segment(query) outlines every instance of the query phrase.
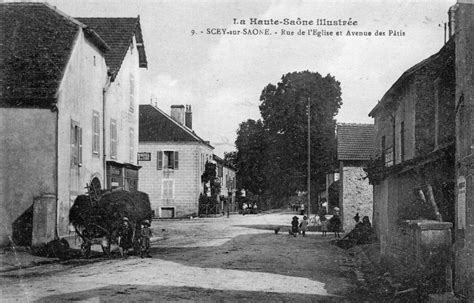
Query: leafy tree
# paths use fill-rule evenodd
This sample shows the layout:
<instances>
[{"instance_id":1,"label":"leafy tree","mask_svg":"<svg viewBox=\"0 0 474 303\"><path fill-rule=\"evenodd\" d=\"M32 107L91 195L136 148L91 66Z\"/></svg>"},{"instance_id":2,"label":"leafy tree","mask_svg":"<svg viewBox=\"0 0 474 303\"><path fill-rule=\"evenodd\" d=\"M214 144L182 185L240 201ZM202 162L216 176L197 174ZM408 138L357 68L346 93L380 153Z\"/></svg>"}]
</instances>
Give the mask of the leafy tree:
<instances>
[{"instance_id":1,"label":"leafy tree","mask_svg":"<svg viewBox=\"0 0 474 303\"><path fill-rule=\"evenodd\" d=\"M298 191L303 191L307 189L307 162L308 150L307 145L308 127L307 123L308 115L308 104L310 104L311 168L311 179L317 185L318 178L322 178L334 166L335 144L335 122L334 118L342 104L340 84L333 76L329 75L323 77L318 73L304 71L289 73L282 76L281 80L277 85L269 84L262 90L260 110L267 139L266 152L267 161L263 171L267 181L266 188L271 188L275 195L290 195Z\"/></svg>"},{"instance_id":2,"label":"leafy tree","mask_svg":"<svg viewBox=\"0 0 474 303\"><path fill-rule=\"evenodd\" d=\"M233 151L231 152L224 152L224 161L226 164L226 165L230 166L230 167L235 169L236 165L236 163L237 151Z\"/></svg>"},{"instance_id":3,"label":"leafy tree","mask_svg":"<svg viewBox=\"0 0 474 303\"><path fill-rule=\"evenodd\" d=\"M261 194L264 190L265 179L264 168L267 160L265 156L266 146L266 134L261 120L256 121L251 119L241 123L237 132L237 137L236 142L237 152L235 156L235 164L237 179L237 188L243 188L255 194Z\"/></svg>"},{"instance_id":4,"label":"leafy tree","mask_svg":"<svg viewBox=\"0 0 474 303\"><path fill-rule=\"evenodd\" d=\"M207 187L207 183L210 183L211 197L218 197L216 196L220 193L221 185L216 171L217 169L216 164L207 161L205 164L205 169L201 177L201 180L204 184L204 194L206 195L209 189Z\"/></svg>"}]
</instances>

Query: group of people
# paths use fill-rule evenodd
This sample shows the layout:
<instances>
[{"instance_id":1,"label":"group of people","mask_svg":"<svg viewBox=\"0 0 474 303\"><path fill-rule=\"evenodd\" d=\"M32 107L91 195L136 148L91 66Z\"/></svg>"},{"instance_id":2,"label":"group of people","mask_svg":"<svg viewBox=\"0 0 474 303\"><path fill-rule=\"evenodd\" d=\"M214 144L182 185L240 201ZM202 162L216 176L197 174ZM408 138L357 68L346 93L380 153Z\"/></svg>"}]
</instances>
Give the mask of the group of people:
<instances>
[{"instance_id":1,"label":"group of people","mask_svg":"<svg viewBox=\"0 0 474 303\"><path fill-rule=\"evenodd\" d=\"M133 246L133 241L134 231L127 217L122 218L122 223L118 231L118 244L120 253L123 258L127 258L130 250ZM152 256L149 254L150 244L150 240L152 233L150 227L150 220L144 220L141 225L139 233L140 255L142 259L145 255L150 258Z\"/></svg>"},{"instance_id":2,"label":"group of people","mask_svg":"<svg viewBox=\"0 0 474 303\"><path fill-rule=\"evenodd\" d=\"M294 203L290 204L290 207L292 211L300 212L300 215L304 215L305 213L305 205L304 203L300 204L292 204Z\"/></svg>"},{"instance_id":3,"label":"group of people","mask_svg":"<svg viewBox=\"0 0 474 303\"><path fill-rule=\"evenodd\" d=\"M298 234L302 234L302 236L305 236L309 224L307 216L303 216L301 223L296 215L292 218L291 225L292 227L290 231L290 235L293 235L295 238Z\"/></svg>"},{"instance_id":4,"label":"group of people","mask_svg":"<svg viewBox=\"0 0 474 303\"><path fill-rule=\"evenodd\" d=\"M252 213L257 214L257 203L255 202L246 204L248 203L244 202L242 205L242 214L245 215L247 213Z\"/></svg>"}]
</instances>

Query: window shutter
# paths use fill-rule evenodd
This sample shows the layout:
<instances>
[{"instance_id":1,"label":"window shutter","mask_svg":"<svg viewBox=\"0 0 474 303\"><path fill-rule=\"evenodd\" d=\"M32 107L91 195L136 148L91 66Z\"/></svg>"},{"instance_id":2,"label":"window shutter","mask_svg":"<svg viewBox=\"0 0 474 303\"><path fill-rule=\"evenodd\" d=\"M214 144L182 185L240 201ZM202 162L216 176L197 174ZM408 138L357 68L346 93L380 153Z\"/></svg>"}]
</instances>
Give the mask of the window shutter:
<instances>
[{"instance_id":1,"label":"window shutter","mask_svg":"<svg viewBox=\"0 0 474 303\"><path fill-rule=\"evenodd\" d=\"M178 169L179 167L179 156L178 151L175 151L174 154L174 169Z\"/></svg>"},{"instance_id":2,"label":"window shutter","mask_svg":"<svg viewBox=\"0 0 474 303\"><path fill-rule=\"evenodd\" d=\"M82 164L82 129L81 127L77 127L78 135L78 163L80 167Z\"/></svg>"},{"instance_id":3,"label":"window shutter","mask_svg":"<svg viewBox=\"0 0 474 303\"><path fill-rule=\"evenodd\" d=\"M157 170L162 170L163 166L163 153L160 151L158 151L157 154Z\"/></svg>"}]
</instances>

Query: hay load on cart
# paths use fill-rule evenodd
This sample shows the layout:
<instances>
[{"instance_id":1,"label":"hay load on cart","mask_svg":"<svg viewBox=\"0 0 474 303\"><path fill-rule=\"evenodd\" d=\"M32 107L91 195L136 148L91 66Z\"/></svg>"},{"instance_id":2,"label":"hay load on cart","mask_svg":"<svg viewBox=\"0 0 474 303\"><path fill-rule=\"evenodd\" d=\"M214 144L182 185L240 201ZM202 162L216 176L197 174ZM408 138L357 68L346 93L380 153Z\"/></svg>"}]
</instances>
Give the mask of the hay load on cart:
<instances>
[{"instance_id":1,"label":"hay load on cart","mask_svg":"<svg viewBox=\"0 0 474 303\"><path fill-rule=\"evenodd\" d=\"M110 254L110 245L117 242L121 221L124 217L128 218L134 233L133 239L134 243L138 243L138 236L141 222L152 219L152 212L148 195L143 192L131 192L119 190L117 191L103 193L97 196L85 195L78 196L70 210L69 215L69 219L82 241L81 249L85 258L90 255L91 246L96 244L101 245L104 252L108 255Z\"/></svg>"}]
</instances>

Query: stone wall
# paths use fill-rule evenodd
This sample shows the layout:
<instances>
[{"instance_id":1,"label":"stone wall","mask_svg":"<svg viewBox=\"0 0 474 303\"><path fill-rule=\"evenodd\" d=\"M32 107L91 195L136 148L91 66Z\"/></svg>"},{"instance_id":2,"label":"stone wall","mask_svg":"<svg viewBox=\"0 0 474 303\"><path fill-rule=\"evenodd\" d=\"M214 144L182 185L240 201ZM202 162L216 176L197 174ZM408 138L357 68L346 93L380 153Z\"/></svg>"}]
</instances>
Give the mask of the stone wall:
<instances>
[{"instance_id":1,"label":"stone wall","mask_svg":"<svg viewBox=\"0 0 474 303\"><path fill-rule=\"evenodd\" d=\"M465 1L458 1L455 17L456 69L456 117L456 177L458 181L456 191L455 249L455 292L469 302L474 301L474 194L473 177L474 172L472 146L474 141L473 118L474 114L472 110L474 105L474 29L474 5Z\"/></svg>"},{"instance_id":2,"label":"stone wall","mask_svg":"<svg viewBox=\"0 0 474 303\"><path fill-rule=\"evenodd\" d=\"M342 184L341 188L342 192L339 205L341 206L342 222L344 231L348 232L354 228L355 224L354 217L358 212L361 220L364 216L368 216L372 223L373 217L373 198L372 185L370 185L366 173L362 167L348 166L343 166L341 170L342 174Z\"/></svg>"}]
</instances>

